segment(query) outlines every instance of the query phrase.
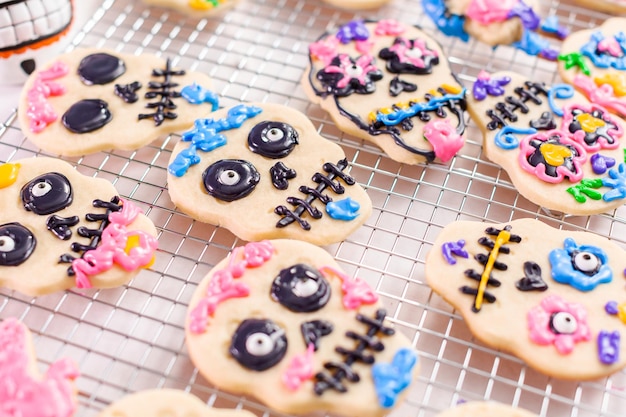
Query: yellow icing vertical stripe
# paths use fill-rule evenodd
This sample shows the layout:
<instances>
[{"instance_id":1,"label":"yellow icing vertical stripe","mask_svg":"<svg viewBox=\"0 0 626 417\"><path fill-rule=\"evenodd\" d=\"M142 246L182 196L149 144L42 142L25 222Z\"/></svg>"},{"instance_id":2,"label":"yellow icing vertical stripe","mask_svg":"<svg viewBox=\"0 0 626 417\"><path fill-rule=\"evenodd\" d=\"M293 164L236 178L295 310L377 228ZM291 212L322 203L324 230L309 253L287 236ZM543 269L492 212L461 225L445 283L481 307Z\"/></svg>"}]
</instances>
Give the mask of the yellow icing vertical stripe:
<instances>
[{"instance_id":1,"label":"yellow icing vertical stripe","mask_svg":"<svg viewBox=\"0 0 626 417\"><path fill-rule=\"evenodd\" d=\"M499 233L495 241L494 247L491 251L480 280L474 305L475 311L479 311L481 308L484 300L484 296L489 278L501 247L510 241L511 235L506 229L499 232Z\"/></svg>"}]
</instances>

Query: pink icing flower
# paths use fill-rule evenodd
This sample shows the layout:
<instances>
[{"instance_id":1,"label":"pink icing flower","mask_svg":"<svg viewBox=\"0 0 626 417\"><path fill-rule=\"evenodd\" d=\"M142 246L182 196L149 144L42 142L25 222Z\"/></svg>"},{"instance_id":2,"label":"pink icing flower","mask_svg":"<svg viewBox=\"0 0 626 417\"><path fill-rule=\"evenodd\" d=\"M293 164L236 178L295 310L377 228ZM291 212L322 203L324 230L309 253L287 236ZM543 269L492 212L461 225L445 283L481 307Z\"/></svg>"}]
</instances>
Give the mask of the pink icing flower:
<instances>
[{"instance_id":1,"label":"pink icing flower","mask_svg":"<svg viewBox=\"0 0 626 417\"><path fill-rule=\"evenodd\" d=\"M430 120L424 127L423 132L424 136L432 146L436 156L443 162L447 162L463 147L464 141L461 135L458 134L456 130L446 118L442 120Z\"/></svg>"},{"instance_id":2,"label":"pink icing flower","mask_svg":"<svg viewBox=\"0 0 626 417\"><path fill-rule=\"evenodd\" d=\"M557 295L549 295L542 300L540 304L529 311L527 315L527 320L530 339L535 343L542 345L546 345L553 344L559 353L565 355L572 352L577 342L588 341L592 338L591 331L587 323L587 313L583 305L574 303L568 303L564 299Z\"/></svg>"},{"instance_id":3,"label":"pink icing flower","mask_svg":"<svg viewBox=\"0 0 626 417\"><path fill-rule=\"evenodd\" d=\"M620 144L620 140L624 132L621 124L602 107L594 104L587 105L579 104L572 104L563 109L564 114L562 119L561 130L571 133L573 139L577 142L588 152L595 152L605 149L616 149Z\"/></svg>"},{"instance_id":4,"label":"pink icing flower","mask_svg":"<svg viewBox=\"0 0 626 417\"><path fill-rule=\"evenodd\" d=\"M26 329L17 319L9 318L0 323L0 416L39 417L71 417L76 410L74 389L71 381L79 376L78 371L72 361L65 359L53 363L43 377L34 377L30 373L31 367Z\"/></svg>"},{"instance_id":5,"label":"pink icing flower","mask_svg":"<svg viewBox=\"0 0 626 417\"><path fill-rule=\"evenodd\" d=\"M472 20L482 24L488 24L496 22L501 22L507 20L509 13L513 7L517 4L519 0L472 0L469 5L465 13L467 17L468 17Z\"/></svg>"},{"instance_id":6,"label":"pink icing flower","mask_svg":"<svg viewBox=\"0 0 626 417\"><path fill-rule=\"evenodd\" d=\"M328 279L329 274L342 280L342 291L344 295L343 300L343 304L346 309L356 309L365 304L372 304L378 301L378 296L372 288L364 281L358 278L353 279L332 267L325 266L320 268L320 272Z\"/></svg>"},{"instance_id":7,"label":"pink icing flower","mask_svg":"<svg viewBox=\"0 0 626 417\"><path fill-rule=\"evenodd\" d=\"M397 36L405 32L405 27L400 23L396 20L392 19L385 19L378 21L374 33L379 36Z\"/></svg>"},{"instance_id":8,"label":"pink icing flower","mask_svg":"<svg viewBox=\"0 0 626 417\"><path fill-rule=\"evenodd\" d=\"M321 61L325 66L329 65L333 58L337 55L339 42L341 42L334 36L329 36L311 44L310 43L309 49L311 56Z\"/></svg>"},{"instance_id":9,"label":"pink icing flower","mask_svg":"<svg viewBox=\"0 0 626 417\"><path fill-rule=\"evenodd\" d=\"M306 351L304 353L295 355L292 359L288 367L282 376L283 383L289 390L294 391L300 388L303 382L312 378L314 374L313 358L314 354L314 344L309 344Z\"/></svg>"},{"instance_id":10,"label":"pink icing flower","mask_svg":"<svg viewBox=\"0 0 626 417\"><path fill-rule=\"evenodd\" d=\"M374 59L371 55L363 55L354 60L349 56L345 54L338 55L339 65L335 64L329 65L323 71L328 74L340 74L343 76L336 82L336 87L339 89L343 89L349 86L353 81L357 81L360 86L367 86L370 82L370 74L374 74L380 72L376 66L372 64Z\"/></svg>"},{"instance_id":11,"label":"pink icing flower","mask_svg":"<svg viewBox=\"0 0 626 417\"><path fill-rule=\"evenodd\" d=\"M412 41L403 38L399 38L389 49L390 52L394 52L397 56L400 63L408 63L418 68L424 68L429 65L427 57L437 57L438 55L436 51L429 49L426 45L426 41L422 39L416 39Z\"/></svg>"},{"instance_id":12,"label":"pink icing flower","mask_svg":"<svg viewBox=\"0 0 626 417\"><path fill-rule=\"evenodd\" d=\"M65 88L60 84L52 80L64 77L69 71L67 65L59 61L49 68L38 73L31 88L27 92L27 115L30 121L30 130L34 133L38 133L44 130L50 124L57 120L57 115L50 103L48 101L48 97L58 96L65 93Z\"/></svg>"}]
</instances>

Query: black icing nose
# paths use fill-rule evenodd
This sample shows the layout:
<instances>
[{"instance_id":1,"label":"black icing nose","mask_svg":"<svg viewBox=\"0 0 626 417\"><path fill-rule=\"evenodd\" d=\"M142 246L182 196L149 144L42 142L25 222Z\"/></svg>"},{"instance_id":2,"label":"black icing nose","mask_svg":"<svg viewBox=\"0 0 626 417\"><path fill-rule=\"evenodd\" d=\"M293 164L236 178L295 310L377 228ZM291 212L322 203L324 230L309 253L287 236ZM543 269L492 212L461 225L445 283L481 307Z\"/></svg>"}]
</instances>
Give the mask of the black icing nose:
<instances>
[{"instance_id":1,"label":"black icing nose","mask_svg":"<svg viewBox=\"0 0 626 417\"><path fill-rule=\"evenodd\" d=\"M36 64L34 59L29 59L22 61L20 64L20 66L24 72L28 75L32 74L35 70L36 68Z\"/></svg>"}]
</instances>

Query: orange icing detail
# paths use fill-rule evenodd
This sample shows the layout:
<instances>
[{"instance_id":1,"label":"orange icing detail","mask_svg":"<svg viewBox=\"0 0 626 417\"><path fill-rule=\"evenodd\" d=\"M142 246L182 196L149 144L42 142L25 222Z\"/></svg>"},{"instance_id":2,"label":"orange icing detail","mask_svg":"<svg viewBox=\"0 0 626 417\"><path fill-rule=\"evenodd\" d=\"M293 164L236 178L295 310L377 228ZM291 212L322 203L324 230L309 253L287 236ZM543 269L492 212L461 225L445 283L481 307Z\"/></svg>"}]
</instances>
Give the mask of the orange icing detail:
<instances>
[{"instance_id":1,"label":"orange icing detail","mask_svg":"<svg viewBox=\"0 0 626 417\"><path fill-rule=\"evenodd\" d=\"M132 249L137 247L141 247L140 235L130 235L127 239L126 245L124 250L127 255L130 255L130 253ZM151 260L147 264L142 267L144 268L149 268L154 264L155 260L155 256L153 256Z\"/></svg>"},{"instance_id":2,"label":"orange icing detail","mask_svg":"<svg viewBox=\"0 0 626 417\"><path fill-rule=\"evenodd\" d=\"M500 249L502 246L510 241L511 235L507 230L501 230L495 240L494 246L491 251L483 272L480 281L475 300L474 307L475 311L479 311L481 309L488 281Z\"/></svg>"},{"instance_id":3,"label":"orange icing detail","mask_svg":"<svg viewBox=\"0 0 626 417\"><path fill-rule=\"evenodd\" d=\"M626 74L619 72L610 72L598 77L594 77L594 81L597 86L601 86L606 84L610 85L613 89L614 94L619 97L626 95Z\"/></svg>"},{"instance_id":4,"label":"orange icing detail","mask_svg":"<svg viewBox=\"0 0 626 417\"><path fill-rule=\"evenodd\" d=\"M618 317L622 322L626 324L626 303L622 303L618 305L618 314L617 312Z\"/></svg>"},{"instance_id":5,"label":"orange icing detail","mask_svg":"<svg viewBox=\"0 0 626 417\"><path fill-rule=\"evenodd\" d=\"M548 164L552 166L561 166L564 162L565 158L573 156L571 150L564 146L555 144L546 143L546 144L541 145L540 150L542 155Z\"/></svg>"},{"instance_id":6,"label":"orange icing detail","mask_svg":"<svg viewBox=\"0 0 626 417\"><path fill-rule=\"evenodd\" d=\"M201 10L208 10L212 9L216 7L224 1L222 0L189 0L189 6L194 9Z\"/></svg>"},{"instance_id":7,"label":"orange icing detail","mask_svg":"<svg viewBox=\"0 0 626 417\"><path fill-rule=\"evenodd\" d=\"M602 120L595 117L590 114L586 113L581 114L576 116L576 119L580 124L584 132L591 133L595 132L599 128L605 126L605 122Z\"/></svg>"},{"instance_id":8,"label":"orange icing detail","mask_svg":"<svg viewBox=\"0 0 626 417\"><path fill-rule=\"evenodd\" d=\"M441 88L448 93L454 94L458 94L462 92L462 87L461 87L457 85L447 84L443 84L442 83Z\"/></svg>"},{"instance_id":9,"label":"orange icing detail","mask_svg":"<svg viewBox=\"0 0 626 417\"><path fill-rule=\"evenodd\" d=\"M0 166L0 188L5 188L13 184L17 179L18 173L21 166L19 163L14 164L12 163L6 163Z\"/></svg>"}]
</instances>

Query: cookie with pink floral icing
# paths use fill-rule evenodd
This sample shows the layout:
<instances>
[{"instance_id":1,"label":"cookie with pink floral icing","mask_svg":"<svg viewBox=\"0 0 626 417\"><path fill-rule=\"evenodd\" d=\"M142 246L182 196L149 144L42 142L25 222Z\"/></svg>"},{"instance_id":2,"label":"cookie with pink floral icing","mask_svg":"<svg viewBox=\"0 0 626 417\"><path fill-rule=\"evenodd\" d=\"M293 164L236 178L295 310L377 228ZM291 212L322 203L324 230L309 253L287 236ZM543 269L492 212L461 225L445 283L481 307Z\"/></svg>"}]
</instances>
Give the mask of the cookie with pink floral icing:
<instances>
[{"instance_id":1,"label":"cookie with pink floral icing","mask_svg":"<svg viewBox=\"0 0 626 417\"><path fill-rule=\"evenodd\" d=\"M320 411L338 415L372 417L385 415L405 398L418 371L419 363L410 341L392 326L375 291L362 279L350 277L343 272L332 256L318 246L295 240L272 240L251 243L235 248L229 257L219 262L200 283L190 302L185 328L187 348L192 360L202 375L219 388L236 394L253 396L274 410L289 414L305 414Z\"/></svg>"},{"instance_id":2,"label":"cookie with pink floral icing","mask_svg":"<svg viewBox=\"0 0 626 417\"><path fill-rule=\"evenodd\" d=\"M537 370L553 377L574 380L590 380L612 374L626 366L626 345L622 336L626 329L626 296L624 271L626 267L626 257L623 249L605 238L592 233L557 230L535 219L521 219L502 224L490 224L466 221L455 222L445 227L436 239L426 259L425 273L428 284L462 315L474 336L490 347L515 354Z\"/></svg>"},{"instance_id":3,"label":"cookie with pink floral icing","mask_svg":"<svg viewBox=\"0 0 626 417\"><path fill-rule=\"evenodd\" d=\"M184 391L173 389L151 389L134 393L126 396L121 399L116 401L101 411L98 417L133 417L137 416L148 417L182 416L195 417L254 417L253 413L243 410L218 409L209 406L193 395Z\"/></svg>"},{"instance_id":4,"label":"cookie with pink floral icing","mask_svg":"<svg viewBox=\"0 0 626 417\"><path fill-rule=\"evenodd\" d=\"M148 5L168 8L197 17L204 17L223 12L234 6L239 0L142 0Z\"/></svg>"},{"instance_id":5,"label":"cookie with pink floral icing","mask_svg":"<svg viewBox=\"0 0 626 417\"><path fill-rule=\"evenodd\" d=\"M601 106L590 102L568 84L548 84L530 79L512 72L500 72L492 74L482 72L474 84L472 94L468 101L468 109L472 118L483 132L483 147L487 158L504 168L517 190L529 200L547 209L569 214L582 215L606 212L622 205L626 200L626 166L624 159L626 144L624 140L624 121Z\"/></svg>"},{"instance_id":6,"label":"cookie with pink floral icing","mask_svg":"<svg viewBox=\"0 0 626 417\"><path fill-rule=\"evenodd\" d=\"M18 112L21 128L25 135L39 147L48 152L65 156L78 156L103 150L117 149L134 150L148 144L161 136L191 127L195 119L204 115L218 107L218 96L210 90L211 80L207 75L176 68L171 60L146 53L141 55L131 55L109 50L79 48L60 56L31 74L22 91Z\"/></svg>"},{"instance_id":7,"label":"cookie with pink floral icing","mask_svg":"<svg viewBox=\"0 0 626 417\"><path fill-rule=\"evenodd\" d=\"M520 408L516 408L503 404L491 401L474 401L470 402L464 403L438 414L437 417L537 417L535 414Z\"/></svg>"},{"instance_id":8,"label":"cookie with pink floral icing","mask_svg":"<svg viewBox=\"0 0 626 417\"><path fill-rule=\"evenodd\" d=\"M354 20L322 36L309 46L309 65L303 76L302 85L308 97L327 111L342 131L374 143L381 148L394 160L409 164L436 161L447 162L463 147L465 130L464 116L465 104L465 91L452 72L443 51L436 41L419 29L393 20L368 21Z\"/></svg>"},{"instance_id":9,"label":"cookie with pink floral icing","mask_svg":"<svg viewBox=\"0 0 626 417\"><path fill-rule=\"evenodd\" d=\"M0 416L38 417L72 417L77 408L76 392L74 381L79 375L76 365L68 359L62 359L51 364L43 375L38 372L35 353L29 328L15 318L7 318L0 322Z\"/></svg>"},{"instance_id":10,"label":"cookie with pink floral icing","mask_svg":"<svg viewBox=\"0 0 626 417\"><path fill-rule=\"evenodd\" d=\"M120 198L112 184L108 180L82 175L69 164L56 158L39 157L20 160L0 165L0 285L34 296L72 288L107 288L121 285L127 282L142 269L151 265L157 248L156 230L153 224L132 201Z\"/></svg>"}]
</instances>

